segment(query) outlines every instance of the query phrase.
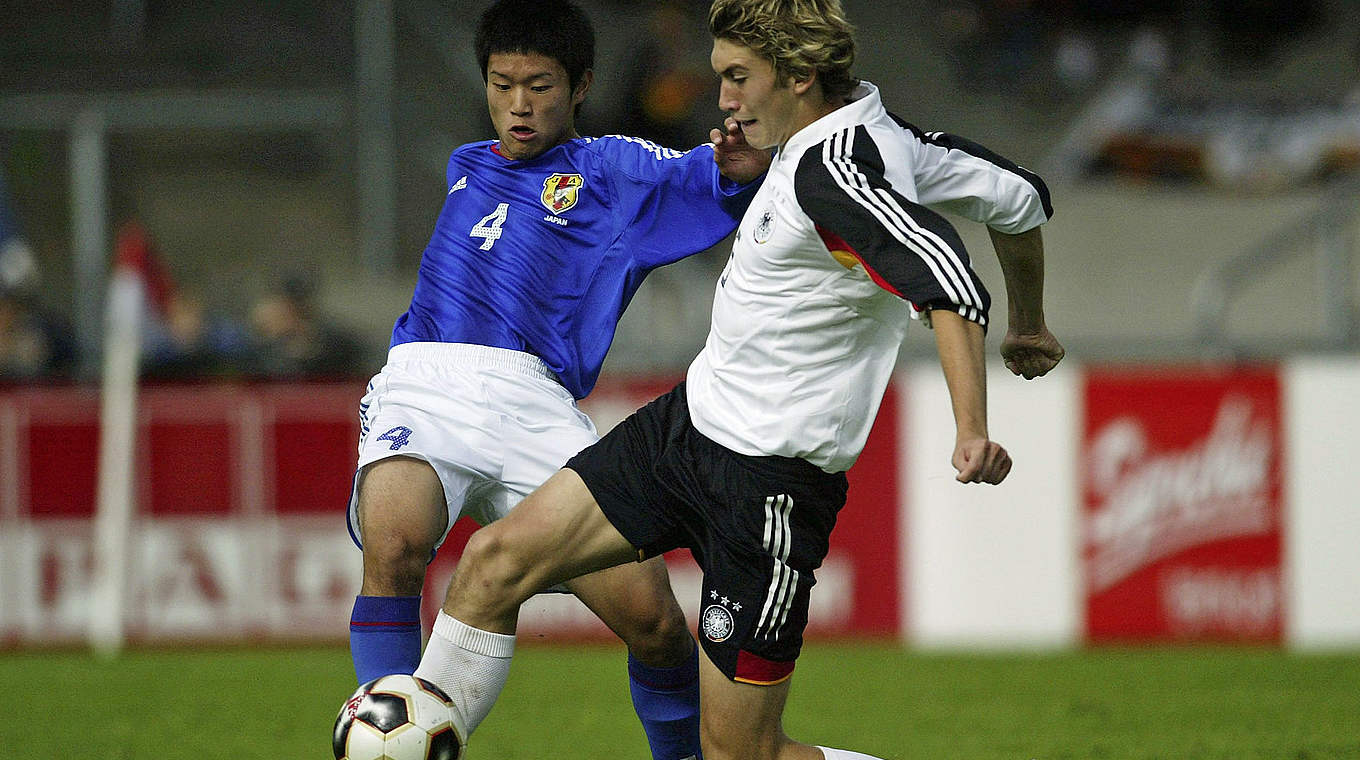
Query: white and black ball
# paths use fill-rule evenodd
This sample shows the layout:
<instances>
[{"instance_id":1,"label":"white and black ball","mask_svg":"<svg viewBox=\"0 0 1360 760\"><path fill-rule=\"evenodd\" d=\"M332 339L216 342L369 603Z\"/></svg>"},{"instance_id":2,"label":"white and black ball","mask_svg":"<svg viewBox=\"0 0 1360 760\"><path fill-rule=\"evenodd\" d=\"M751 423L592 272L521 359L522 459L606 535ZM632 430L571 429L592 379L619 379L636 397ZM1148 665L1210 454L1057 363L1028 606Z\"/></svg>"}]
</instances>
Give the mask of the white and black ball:
<instances>
[{"instance_id":1,"label":"white and black ball","mask_svg":"<svg viewBox=\"0 0 1360 760\"><path fill-rule=\"evenodd\" d=\"M336 760L464 760L466 745L464 723L456 708L443 691L428 681L409 675L387 675L363 684L343 705L335 722L333 733L333 749Z\"/></svg>"}]
</instances>

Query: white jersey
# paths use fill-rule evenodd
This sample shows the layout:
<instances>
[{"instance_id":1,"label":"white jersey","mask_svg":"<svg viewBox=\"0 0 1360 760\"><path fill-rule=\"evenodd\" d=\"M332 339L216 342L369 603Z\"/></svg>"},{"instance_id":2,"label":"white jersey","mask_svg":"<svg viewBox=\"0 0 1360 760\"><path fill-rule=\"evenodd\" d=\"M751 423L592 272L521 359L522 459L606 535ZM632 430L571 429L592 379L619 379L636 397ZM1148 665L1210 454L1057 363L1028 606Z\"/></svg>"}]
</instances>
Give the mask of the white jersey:
<instances>
[{"instance_id":1,"label":"white jersey","mask_svg":"<svg viewBox=\"0 0 1360 760\"><path fill-rule=\"evenodd\" d=\"M890 115L883 107L877 88L866 82L854 93L853 101L798 131L776 155L765 180L739 226L731 257L719 280L706 345L687 370L687 399L695 428L716 442L741 454L800 457L829 472L847 471L862 450L893 369L912 310L948 309L985 326L991 298L972 269L964 245L948 221L924 205L933 205L1013 234L1041 225L1052 214L1046 187L1038 177L975 144L948 135L926 134Z\"/></svg>"}]
</instances>

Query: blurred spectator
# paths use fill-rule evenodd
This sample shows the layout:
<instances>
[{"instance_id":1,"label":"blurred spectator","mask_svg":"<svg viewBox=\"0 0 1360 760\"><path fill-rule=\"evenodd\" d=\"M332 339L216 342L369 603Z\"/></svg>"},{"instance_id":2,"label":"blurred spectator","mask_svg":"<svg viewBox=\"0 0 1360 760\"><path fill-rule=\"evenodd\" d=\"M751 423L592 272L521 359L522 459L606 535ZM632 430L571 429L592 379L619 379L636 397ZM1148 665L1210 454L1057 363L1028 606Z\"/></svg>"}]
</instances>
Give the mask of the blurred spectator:
<instances>
[{"instance_id":1,"label":"blurred spectator","mask_svg":"<svg viewBox=\"0 0 1360 760\"><path fill-rule=\"evenodd\" d=\"M38 274L37 262L32 250L24 239L16 235L12 235L5 240L3 230L0 230L0 288L31 288L36 285Z\"/></svg>"},{"instance_id":2,"label":"blurred spectator","mask_svg":"<svg viewBox=\"0 0 1360 760\"><path fill-rule=\"evenodd\" d=\"M699 35L705 27L703 20L691 16L684 0L671 0L657 4L649 13L647 33L639 36L639 44L628 57L628 70L632 73L624 88L622 123L614 126L620 133L647 139L667 147L684 150L706 141L710 126L717 126L721 119L716 107L716 92L708 98L714 78L707 64L707 39ZM708 113L713 114L710 124L701 118Z\"/></svg>"},{"instance_id":3,"label":"blurred spectator","mask_svg":"<svg viewBox=\"0 0 1360 760\"><path fill-rule=\"evenodd\" d=\"M149 322L144 350L144 374L150 378L177 379L231 375L240 372L247 348L247 338L244 327L221 315L209 313L197 294L176 291L167 298L162 318Z\"/></svg>"},{"instance_id":4,"label":"blurred spectator","mask_svg":"<svg viewBox=\"0 0 1360 760\"><path fill-rule=\"evenodd\" d=\"M1076 29L1067 29L1059 34L1054 57L1054 66L1058 84L1067 92L1078 93L1088 89L1095 81L1100 72L1101 56L1096 43L1089 34Z\"/></svg>"},{"instance_id":5,"label":"blurred spectator","mask_svg":"<svg viewBox=\"0 0 1360 760\"><path fill-rule=\"evenodd\" d=\"M125 223L119 228L115 241L115 266L138 272L145 290L142 372L147 378L174 379L231 374L238 371L245 347L244 329L221 317L208 314L197 294L185 291L172 275L168 266L143 225L134 220Z\"/></svg>"},{"instance_id":6,"label":"blurred spectator","mask_svg":"<svg viewBox=\"0 0 1360 760\"><path fill-rule=\"evenodd\" d=\"M65 375L70 371L74 356L73 339L68 325L42 307L38 299L39 270L32 250L22 235L18 221L10 203L4 176L0 172L0 381L30 380Z\"/></svg>"},{"instance_id":7,"label":"blurred spectator","mask_svg":"<svg viewBox=\"0 0 1360 760\"><path fill-rule=\"evenodd\" d=\"M66 375L70 371L74 353L70 332L62 321L45 312L29 294L19 289L0 287L0 381L25 381Z\"/></svg>"},{"instance_id":8,"label":"blurred spectator","mask_svg":"<svg viewBox=\"0 0 1360 760\"><path fill-rule=\"evenodd\" d=\"M250 314L251 338L247 361L248 371L254 375L273 378L295 378L307 376L350 377L362 369L363 354L355 336L335 325L324 322L317 313L313 283L304 277L294 276L285 280L278 288L264 294L253 306Z\"/></svg>"},{"instance_id":9,"label":"blurred spectator","mask_svg":"<svg viewBox=\"0 0 1360 760\"><path fill-rule=\"evenodd\" d=\"M36 284L37 274L36 259L30 247L22 234L16 215L12 207L4 173L0 170L0 289L29 288Z\"/></svg>"}]
</instances>

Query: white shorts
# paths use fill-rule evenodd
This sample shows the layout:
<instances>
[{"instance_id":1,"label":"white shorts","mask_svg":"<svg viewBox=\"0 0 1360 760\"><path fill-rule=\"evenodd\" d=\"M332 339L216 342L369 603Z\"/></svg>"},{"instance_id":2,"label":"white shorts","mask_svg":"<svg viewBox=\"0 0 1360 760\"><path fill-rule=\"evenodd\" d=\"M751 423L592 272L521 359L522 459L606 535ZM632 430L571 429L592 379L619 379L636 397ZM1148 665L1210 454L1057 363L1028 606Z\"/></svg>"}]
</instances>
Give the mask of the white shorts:
<instances>
[{"instance_id":1,"label":"white shorts","mask_svg":"<svg viewBox=\"0 0 1360 760\"><path fill-rule=\"evenodd\" d=\"M523 352L466 344L422 342L397 345L390 350L387 363L370 382L360 405L360 433L358 463L348 511L349 531L356 544L363 547L357 519L358 489L366 466L388 457L403 456L424 460L434 468L444 488L449 528L463 514L484 525L506 515L511 508L550 477L574 454L599 439L593 423L539 358Z\"/></svg>"}]
</instances>

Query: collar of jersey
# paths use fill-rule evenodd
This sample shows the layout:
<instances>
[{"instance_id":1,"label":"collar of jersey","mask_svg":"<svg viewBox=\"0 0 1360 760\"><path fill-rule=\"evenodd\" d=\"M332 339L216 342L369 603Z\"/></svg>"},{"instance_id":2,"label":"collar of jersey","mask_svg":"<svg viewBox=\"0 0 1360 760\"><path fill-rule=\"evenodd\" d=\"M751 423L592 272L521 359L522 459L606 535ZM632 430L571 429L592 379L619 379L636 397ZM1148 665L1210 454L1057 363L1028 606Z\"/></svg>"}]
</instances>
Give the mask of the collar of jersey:
<instances>
[{"instance_id":1,"label":"collar of jersey","mask_svg":"<svg viewBox=\"0 0 1360 760\"><path fill-rule=\"evenodd\" d=\"M780 152L780 157L787 156L796 160L810 147L823 141L834 132L866 122L882 108L878 87L862 79L860 84L852 93L850 102L809 124L792 136Z\"/></svg>"},{"instance_id":2,"label":"collar of jersey","mask_svg":"<svg viewBox=\"0 0 1360 760\"><path fill-rule=\"evenodd\" d=\"M488 150L498 158L506 162L514 164L532 164L544 159L558 149L562 149L575 142L579 142L583 143L588 142L589 138L581 137L576 137L568 140L547 150L538 156L527 160L510 158L501 153L499 149L500 140L496 139L488 141Z\"/></svg>"}]
</instances>

